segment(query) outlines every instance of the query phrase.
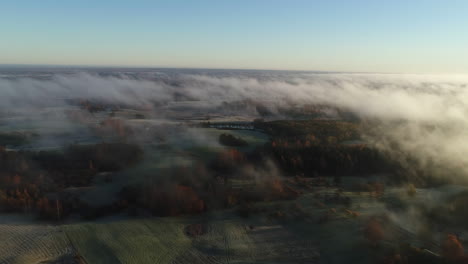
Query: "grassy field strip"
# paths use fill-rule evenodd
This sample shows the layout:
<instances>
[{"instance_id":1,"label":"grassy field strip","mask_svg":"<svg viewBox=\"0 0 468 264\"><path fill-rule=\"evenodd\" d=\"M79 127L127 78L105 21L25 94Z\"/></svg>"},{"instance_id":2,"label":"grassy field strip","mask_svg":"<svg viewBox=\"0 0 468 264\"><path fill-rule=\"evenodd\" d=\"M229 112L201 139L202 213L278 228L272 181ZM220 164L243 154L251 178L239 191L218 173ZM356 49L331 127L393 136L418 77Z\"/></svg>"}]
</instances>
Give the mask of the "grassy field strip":
<instances>
[{"instance_id":1,"label":"grassy field strip","mask_svg":"<svg viewBox=\"0 0 468 264\"><path fill-rule=\"evenodd\" d=\"M173 261L177 256L188 250L191 246L191 242L189 238L185 235L183 231L185 226L185 221L178 219L167 218L169 219L143 220L143 222L151 231L154 236L158 237L160 244L158 244L158 248L160 248L162 254L161 261L156 263L169 263Z\"/></svg>"},{"instance_id":2,"label":"grassy field strip","mask_svg":"<svg viewBox=\"0 0 468 264\"><path fill-rule=\"evenodd\" d=\"M195 249L200 252L202 258L208 259L208 256L212 256L211 261L219 263L229 263L229 254L230 254L227 243L223 228L218 223L223 221L220 221L216 223L210 223L208 226L208 232L202 236L193 239L193 245Z\"/></svg>"},{"instance_id":3,"label":"grassy field strip","mask_svg":"<svg viewBox=\"0 0 468 264\"><path fill-rule=\"evenodd\" d=\"M321 202L321 199L315 198L313 194L307 194L300 197L297 201L301 206L304 210L316 216L332 208L336 209L338 213L342 214L345 211L342 209L349 209L358 212L362 216L366 216L373 215L386 212L387 209L384 203L380 200L376 198L371 196L367 193L358 194L351 192L346 192L342 194L352 199L351 200L351 204L348 208L342 205L326 203L326 207L321 208L317 202Z\"/></svg>"},{"instance_id":4,"label":"grassy field strip","mask_svg":"<svg viewBox=\"0 0 468 264\"><path fill-rule=\"evenodd\" d=\"M254 258L255 245L246 232L245 226L243 224L236 221L216 221L209 224L209 231L202 236L195 238L193 242L194 247L199 250L204 258L209 258L212 263L232 263L240 261L248 261L252 262Z\"/></svg>"},{"instance_id":5,"label":"grassy field strip","mask_svg":"<svg viewBox=\"0 0 468 264\"><path fill-rule=\"evenodd\" d=\"M256 256L255 261L263 263L316 263L319 257L317 248L310 240L303 240L286 229L282 226L276 226L264 226L256 227L248 232L248 234L256 245Z\"/></svg>"},{"instance_id":6,"label":"grassy field strip","mask_svg":"<svg viewBox=\"0 0 468 264\"><path fill-rule=\"evenodd\" d=\"M204 254L196 250L189 250L179 255L170 263L173 264L184 264L188 263L193 264L222 264L225 262L220 262L217 257Z\"/></svg>"},{"instance_id":7,"label":"grassy field strip","mask_svg":"<svg viewBox=\"0 0 468 264\"><path fill-rule=\"evenodd\" d=\"M114 255L114 253L107 246L102 240L98 232L102 232L104 228L99 228L94 224L76 224L74 225L68 225L63 227L68 236L72 241L72 243L81 256L85 259L86 262L90 264L95 263L121 263Z\"/></svg>"},{"instance_id":8,"label":"grassy field strip","mask_svg":"<svg viewBox=\"0 0 468 264\"><path fill-rule=\"evenodd\" d=\"M239 263L244 261L253 262L252 253L255 248L251 240L246 233L245 225L237 221L213 220L206 224L208 232L200 236L189 238L183 232L184 227L189 224L196 223L203 223L202 219L194 218L177 218L171 219L145 220L145 223L154 234L161 234L161 236L169 236L165 245L172 250L169 253L173 264L190 263L208 263L212 264L231 263ZM166 224L161 224L161 221L166 222Z\"/></svg>"},{"instance_id":9,"label":"grassy field strip","mask_svg":"<svg viewBox=\"0 0 468 264\"><path fill-rule=\"evenodd\" d=\"M157 220L132 220L107 223L94 223L71 225L65 227L66 231L79 252L88 263L164 263L170 263L177 255L190 246L190 241L184 237L182 224L159 219Z\"/></svg>"},{"instance_id":10,"label":"grassy field strip","mask_svg":"<svg viewBox=\"0 0 468 264\"><path fill-rule=\"evenodd\" d=\"M309 241L304 241L295 236L281 225L255 225L252 229L248 227L247 221L239 220L219 221L210 224L210 231L206 234L196 239L194 246L207 254L218 255L218 261L225 263L293 263L315 263L318 258L316 247Z\"/></svg>"},{"instance_id":11,"label":"grassy field strip","mask_svg":"<svg viewBox=\"0 0 468 264\"><path fill-rule=\"evenodd\" d=\"M218 229L224 241L225 249L227 253L226 256L228 263L231 259L247 261L255 259L255 245L249 236L247 235L245 226L239 223L227 221L224 221L220 223L215 225L215 230Z\"/></svg>"},{"instance_id":12,"label":"grassy field strip","mask_svg":"<svg viewBox=\"0 0 468 264\"><path fill-rule=\"evenodd\" d=\"M32 264L50 260L54 260L68 254L72 254L73 249L68 239L59 227L42 225L36 225L22 224L18 225L6 224L0 224L0 263L23 264L31 263Z\"/></svg>"},{"instance_id":13,"label":"grassy field strip","mask_svg":"<svg viewBox=\"0 0 468 264\"><path fill-rule=\"evenodd\" d=\"M248 221L241 219L228 220L218 219L212 219L207 225L207 233L197 237L190 238L184 234L184 227L189 224L204 222L197 218L152 218L152 219L70 224L59 227L40 225L22 225L0 224L0 263L29 264L56 259L66 255L74 255L76 250L88 264L101 263L157 263L171 263L175 264L190 263L206 263L210 264L233 263L273 262L287 259L292 256L298 260L305 259L311 260L304 252L305 245L281 226L258 226L257 230L253 231L248 228Z\"/></svg>"},{"instance_id":14,"label":"grassy field strip","mask_svg":"<svg viewBox=\"0 0 468 264\"><path fill-rule=\"evenodd\" d=\"M314 241L310 241L319 247L321 262L326 263L368 263L368 253L360 254L369 248L362 234L362 225L358 220L352 219L341 218L322 224L318 224L318 222L309 220L290 222L284 226L288 231L300 237L308 237ZM306 244L311 242L304 241Z\"/></svg>"}]
</instances>

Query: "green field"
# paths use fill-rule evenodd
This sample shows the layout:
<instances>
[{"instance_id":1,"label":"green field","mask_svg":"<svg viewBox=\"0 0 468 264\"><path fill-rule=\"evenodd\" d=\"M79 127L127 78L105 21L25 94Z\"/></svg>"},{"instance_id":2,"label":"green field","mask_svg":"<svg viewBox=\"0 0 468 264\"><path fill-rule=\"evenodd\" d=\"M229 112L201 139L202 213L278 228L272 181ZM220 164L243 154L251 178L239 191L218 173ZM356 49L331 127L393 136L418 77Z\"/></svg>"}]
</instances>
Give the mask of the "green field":
<instances>
[{"instance_id":1,"label":"green field","mask_svg":"<svg viewBox=\"0 0 468 264\"><path fill-rule=\"evenodd\" d=\"M458 193L464 190L447 186L436 189L418 189L415 196L409 198L404 188L388 188L382 197L376 198L366 192L354 192L344 191L343 195L351 197L353 202L349 207L331 203L319 205L320 197L334 194L336 189L322 187L303 195L295 201L266 202L254 204L259 210L247 218L239 218L235 209L211 212L200 216L132 219L117 217L90 222L80 222L64 224L56 226L34 223L32 219L3 215L0 220L0 263L27 264L54 260L69 256L80 255L88 264L95 263L218 263L371 263L403 241L416 246L423 246L437 253L439 240L436 233L433 240L421 241L415 226L405 220L405 214L391 213L386 206L385 200L400 198L409 206L418 206L432 197L444 199L440 194L449 192ZM371 247L363 234L363 227L369 217L386 213L390 220L384 228L388 234L379 248ZM184 229L191 224L202 224L205 228L205 233L196 237L186 235ZM320 224L321 217L332 211L331 218L327 221ZM346 214L346 208L360 213L356 218ZM271 215L277 212L281 212L281 217Z\"/></svg>"},{"instance_id":2,"label":"green field","mask_svg":"<svg viewBox=\"0 0 468 264\"><path fill-rule=\"evenodd\" d=\"M0 263L36 263L55 260L70 255L79 255L88 263L233 263L288 263L292 260L303 261L317 259L316 248L293 234L280 225L252 219L248 220L240 219L228 212L213 215L208 218L202 217L159 218L107 221L88 223L80 223L63 225L58 227L46 227L39 225L27 225L19 227L11 225L5 227L0 225L0 234L2 245L9 245L0 249ZM186 226L194 223L203 223L207 228L207 233L198 237L189 237L183 232ZM289 254L298 250L302 252L297 256ZM255 229L249 229L251 225L255 225Z\"/></svg>"},{"instance_id":3,"label":"green field","mask_svg":"<svg viewBox=\"0 0 468 264\"><path fill-rule=\"evenodd\" d=\"M76 249L88 263L257 263L283 263L287 260L294 260L296 256L291 256L288 252L300 250L304 251L297 258L297 260L312 260L316 259L315 249L312 245L295 236L280 225L269 224L255 225L255 229L250 230L248 226L251 222L233 217L229 219L213 219L206 222L207 219L195 218L175 218L118 221L109 223L92 223L73 225L67 225L63 227ZM198 237L189 237L184 234L184 227L189 224L202 222L207 226L207 233Z\"/></svg>"},{"instance_id":4,"label":"green field","mask_svg":"<svg viewBox=\"0 0 468 264\"><path fill-rule=\"evenodd\" d=\"M57 259L65 256L74 254L74 250L65 233L61 227L34 223L18 217L6 215L0 215L0 263L25 264L32 263L39 263L45 261Z\"/></svg>"},{"instance_id":5,"label":"green field","mask_svg":"<svg viewBox=\"0 0 468 264\"><path fill-rule=\"evenodd\" d=\"M89 223L73 225L66 225L63 228L70 238L72 243L88 263L169 263L176 258L178 254L190 247L190 240L182 234L183 224L168 219L160 220L134 220L105 223Z\"/></svg>"}]
</instances>

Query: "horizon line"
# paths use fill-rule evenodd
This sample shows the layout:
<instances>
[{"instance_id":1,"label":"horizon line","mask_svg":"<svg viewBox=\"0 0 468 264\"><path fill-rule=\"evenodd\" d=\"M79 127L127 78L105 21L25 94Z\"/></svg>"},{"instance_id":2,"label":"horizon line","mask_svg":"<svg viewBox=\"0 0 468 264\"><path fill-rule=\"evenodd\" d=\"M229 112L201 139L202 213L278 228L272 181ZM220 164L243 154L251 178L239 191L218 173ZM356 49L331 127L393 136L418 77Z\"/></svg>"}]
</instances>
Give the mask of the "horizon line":
<instances>
[{"instance_id":1,"label":"horizon line","mask_svg":"<svg viewBox=\"0 0 468 264\"><path fill-rule=\"evenodd\" d=\"M226 68L194 67L161 66L135 65L114 65L96 64L92 65L82 64L34 64L12 63L0 63L0 68L32 68L36 67L39 68L68 68L72 69L74 68L81 69L79 68L87 69L85 68L106 69L104 68L113 69L154 69L177 70L191 70L236 71L256 71L289 72L318 73L316 74L379 74L390 75L394 74L405 75L468 75L468 73L455 72L451 73L438 73L416 72L382 72L360 71L327 70L315 70L293 69L276 69L254 68Z\"/></svg>"}]
</instances>

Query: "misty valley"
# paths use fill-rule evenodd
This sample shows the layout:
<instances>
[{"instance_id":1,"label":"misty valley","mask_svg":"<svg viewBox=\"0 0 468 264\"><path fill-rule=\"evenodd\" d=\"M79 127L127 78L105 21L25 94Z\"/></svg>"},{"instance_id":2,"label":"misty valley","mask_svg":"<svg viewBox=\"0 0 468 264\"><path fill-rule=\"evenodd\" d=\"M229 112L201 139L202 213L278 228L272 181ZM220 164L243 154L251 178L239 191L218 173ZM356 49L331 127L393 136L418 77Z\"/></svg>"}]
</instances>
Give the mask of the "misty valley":
<instances>
[{"instance_id":1,"label":"misty valley","mask_svg":"<svg viewBox=\"0 0 468 264\"><path fill-rule=\"evenodd\" d=\"M0 69L0 243L0 263L356 263L468 263L464 247L468 245L468 147L466 143L468 127L467 79L411 75L357 74L232 70L215 70L53 68L49 69Z\"/></svg>"}]
</instances>

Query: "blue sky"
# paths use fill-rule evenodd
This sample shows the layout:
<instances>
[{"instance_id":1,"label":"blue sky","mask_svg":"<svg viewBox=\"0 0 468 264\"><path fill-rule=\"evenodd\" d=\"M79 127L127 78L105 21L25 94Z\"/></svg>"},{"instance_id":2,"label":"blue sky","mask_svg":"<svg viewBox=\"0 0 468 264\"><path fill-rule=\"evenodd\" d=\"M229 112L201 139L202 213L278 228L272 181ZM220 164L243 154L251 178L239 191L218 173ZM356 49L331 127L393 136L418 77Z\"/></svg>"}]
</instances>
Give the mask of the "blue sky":
<instances>
[{"instance_id":1,"label":"blue sky","mask_svg":"<svg viewBox=\"0 0 468 264\"><path fill-rule=\"evenodd\" d=\"M155 1L136 0L132 1L45 0L39 1L16 0L8 1L0 0L0 64L116 65L123 66L230 68L386 72L434 73L468 73L468 1L460 0L329 0L325 1L303 0L215 0L183 1L179 0Z\"/></svg>"}]
</instances>

